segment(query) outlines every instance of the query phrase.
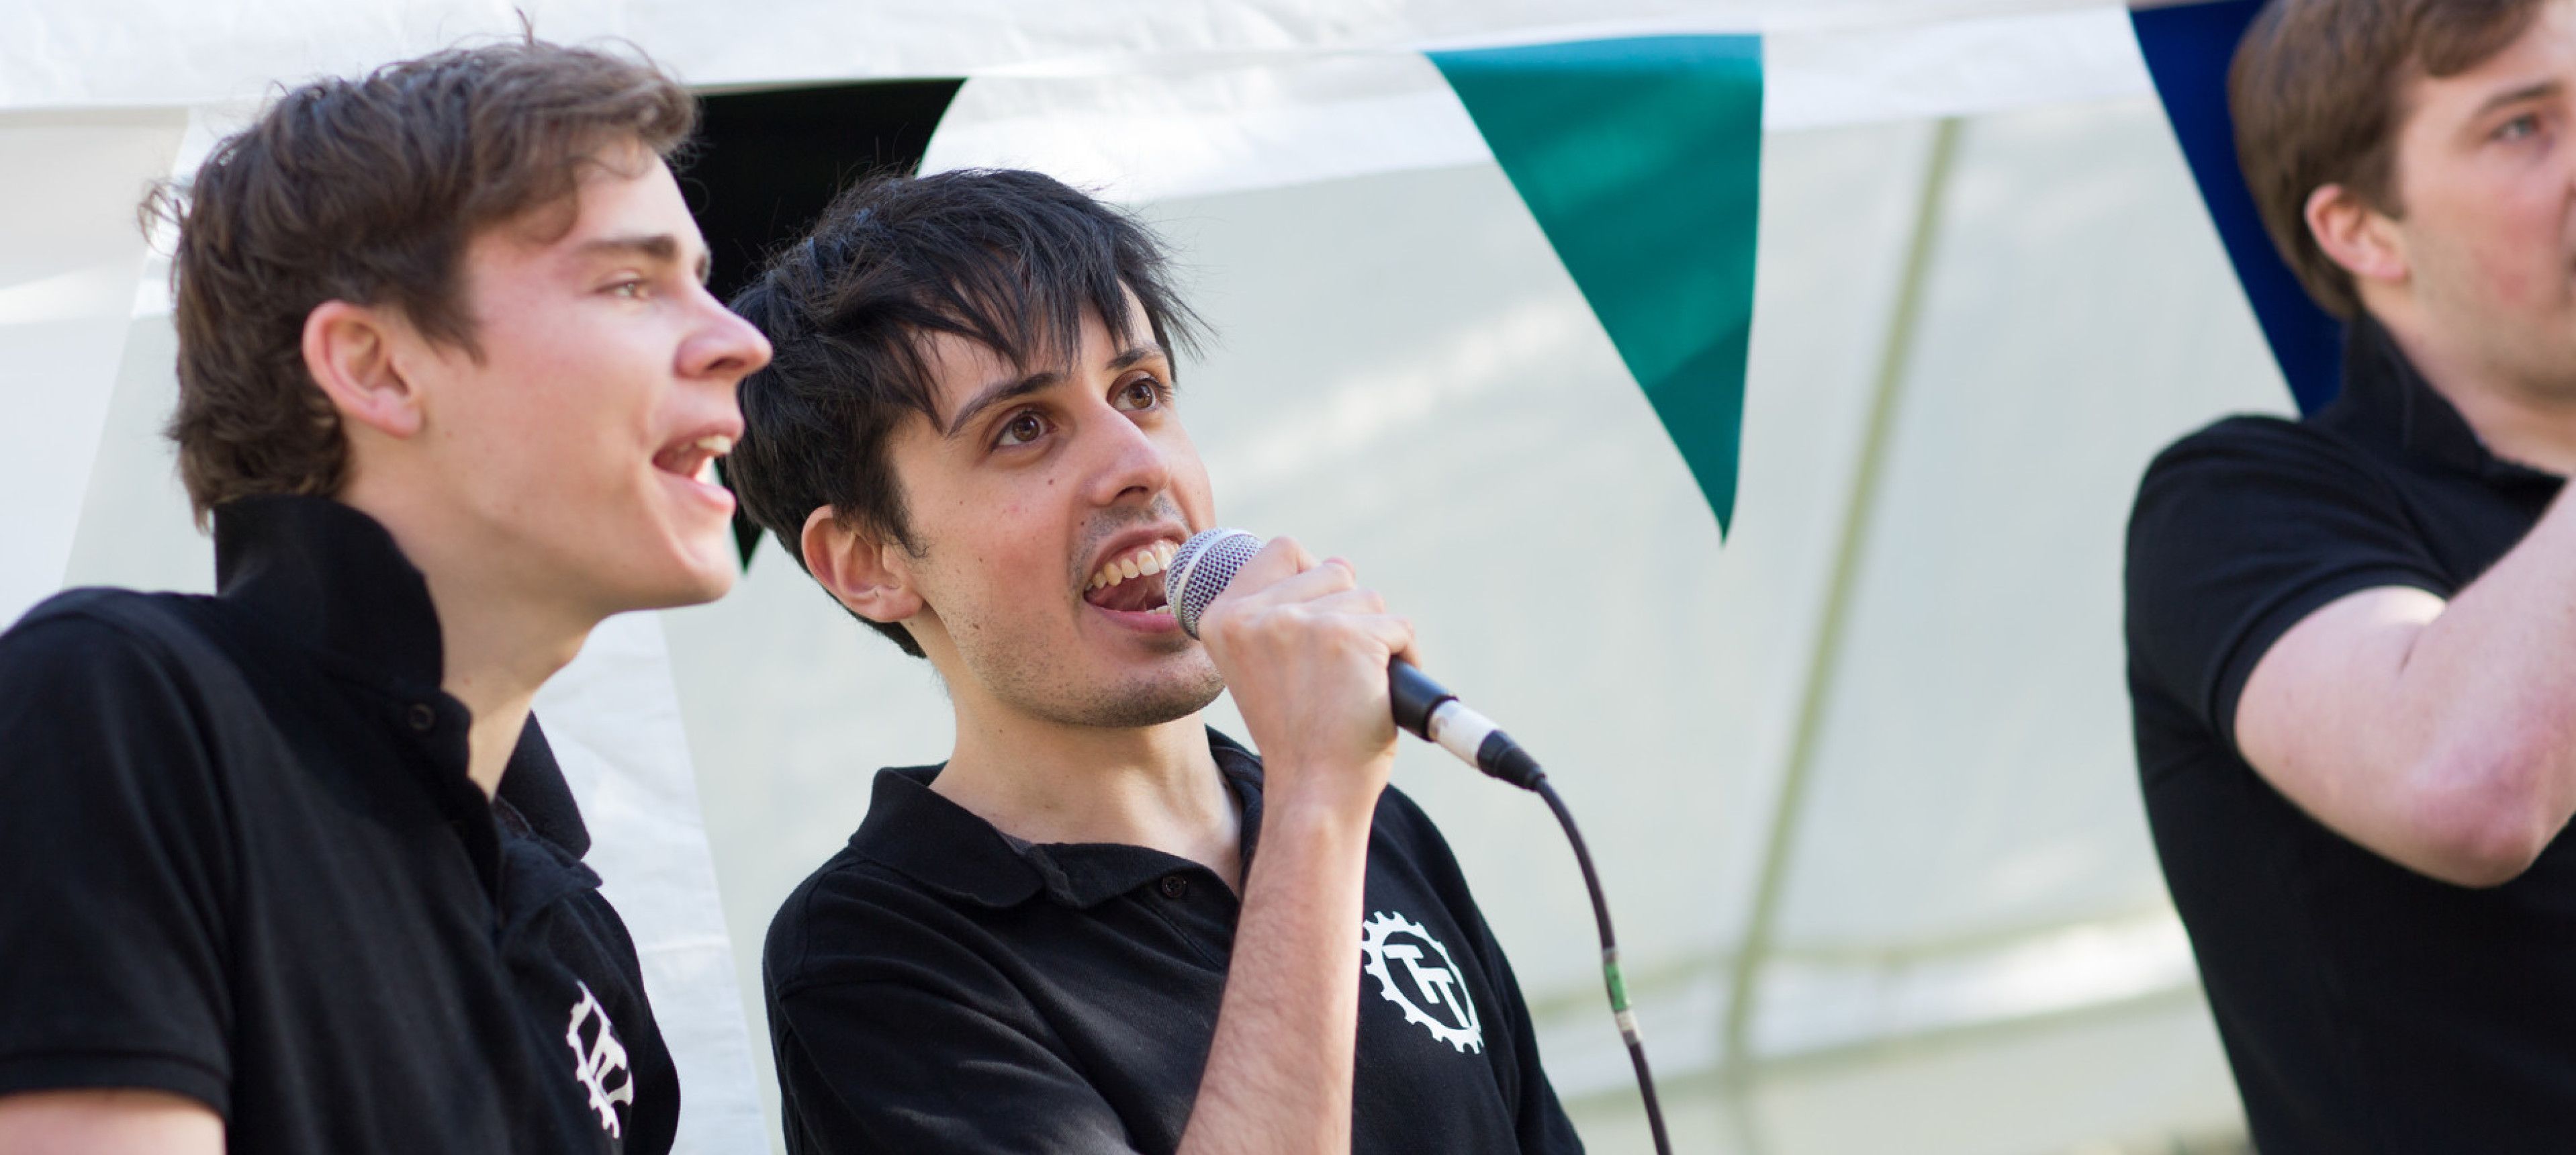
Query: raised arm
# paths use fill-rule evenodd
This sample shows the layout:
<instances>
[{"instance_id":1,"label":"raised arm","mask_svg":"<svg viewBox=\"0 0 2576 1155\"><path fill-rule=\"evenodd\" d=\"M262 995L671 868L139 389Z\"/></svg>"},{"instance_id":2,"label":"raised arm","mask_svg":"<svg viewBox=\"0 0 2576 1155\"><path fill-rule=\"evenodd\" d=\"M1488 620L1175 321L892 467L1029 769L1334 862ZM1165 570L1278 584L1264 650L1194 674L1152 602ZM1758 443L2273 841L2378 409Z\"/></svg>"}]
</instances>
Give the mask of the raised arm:
<instances>
[{"instance_id":1,"label":"raised arm","mask_svg":"<svg viewBox=\"0 0 2576 1155\"><path fill-rule=\"evenodd\" d=\"M2521 543L2481 577L2447 601L2421 589L2390 587L2364 590L2331 602L2288 629L2257 661L2238 700L2234 733L2241 752L2265 779L2323 824L2392 861L2440 880L2471 887L2497 886L2522 874L2576 812L2576 506L2562 496Z\"/></svg>"},{"instance_id":2,"label":"raised arm","mask_svg":"<svg viewBox=\"0 0 2576 1155\"><path fill-rule=\"evenodd\" d=\"M1391 771L1396 737L1387 696L1386 668L1392 655L1411 653L1411 630L1338 559L1318 563L1290 538L1270 541L1207 612L1203 635L1264 758L1264 806L1258 849L1244 883L1243 904L1212 1049L1180 1150L1188 1155L1348 1152L1351 1140L1363 892L1371 817Z\"/></svg>"}]
</instances>

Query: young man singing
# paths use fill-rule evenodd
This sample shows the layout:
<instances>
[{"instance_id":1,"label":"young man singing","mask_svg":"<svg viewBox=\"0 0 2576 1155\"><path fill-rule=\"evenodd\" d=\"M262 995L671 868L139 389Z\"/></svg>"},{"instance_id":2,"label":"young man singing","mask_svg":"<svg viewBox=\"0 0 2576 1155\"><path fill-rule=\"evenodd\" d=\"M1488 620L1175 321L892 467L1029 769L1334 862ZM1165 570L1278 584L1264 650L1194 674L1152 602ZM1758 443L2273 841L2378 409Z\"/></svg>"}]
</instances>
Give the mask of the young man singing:
<instances>
[{"instance_id":1,"label":"young man singing","mask_svg":"<svg viewBox=\"0 0 2576 1155\"><path fill-rule=\"evenodd\" d=\"M215 152L175 202L180 402L171 426L185 487L214 532L220 594L205 598L92 589L52 598L0 638L0 1150L99 1153L660 1153L671 1146L679 1095L624 928L580 860L588 836L532 717L530 699L608 614L711 600L730 587L729 498L708 470L740 432L734 385L768 360L766 341L704 290L705 249L663 159L692 130L693 98L647 64L526 41L445 53L291 91Z\"/></svg>"},{"instance_id":2,"label":"young man singing","mask_svg":"<svg viewBox=\"0 0 2576 1155\"><path fill-rule=\"evenodd\" d=\"M2274 239L2317 300L2351 321L2341 398L2305 421L2234 418L2184 438L2145 477L2130 528L2127 627L2137 743L2148 811L2167 878L2190 935L2258 1146L2265 1153L2565 1152L2576 1139L2576 842L2563 833L2576 804L2576 507L2561 491L2576 462L2576 1L2276 0L2256 20L2235 61L2232 98L2243 168Z\"/></svg>"},{"instance_id":3,"label":"young man singing","mask_svg":"<svg viewBox=\"0 0 2576 1155\"><path fill-rule=\"evenodd\" d=\"M1152 238L1126 216L1033 172L963 172L856 188L735 303L778 347L777 362L744 382L745 437L731 467L746 506L844 607L938 670L955 705L955 747L945 765L880 772L868 814L848 845L795 891L773 922L763 969L791 1152L1562 1152L1580 1147L1540 1065L1513 975L1436 829L1387 781L1395 746L1385 672L1412 634L1342 563L1274 539L1204 615L1204 646L1179 631L1165 605L1159 569L1186 535L1214 524L1208 480L1174 406L1174 346L1191 328ZM1230 686L1261 755L1204 728L1199 712Z\"/></svg>"}]
</instances>

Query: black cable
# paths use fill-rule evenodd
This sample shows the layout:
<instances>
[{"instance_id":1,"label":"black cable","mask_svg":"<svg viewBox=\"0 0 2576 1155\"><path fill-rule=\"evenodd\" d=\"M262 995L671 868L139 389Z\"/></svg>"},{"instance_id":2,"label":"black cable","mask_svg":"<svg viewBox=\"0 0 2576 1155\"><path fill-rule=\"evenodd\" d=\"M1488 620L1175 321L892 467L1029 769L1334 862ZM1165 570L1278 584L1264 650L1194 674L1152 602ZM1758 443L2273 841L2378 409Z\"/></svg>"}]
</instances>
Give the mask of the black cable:
<instances>
[{"instance_id":1,"label":"black cable","mask_svg":"<svg viewBox=\"0 0 2576 1155\"><path fill-rule=\"evenodd\" d=\"M1527 787L1540 795L1557 817L1577 858L1594 912L1602 948L1603 972L1614 1019L1632 1060L1657 1155L1670 1155L1671 1146L1635 1016L1629 1006L1607 903L1591 855L1569 809L1541 772L1536 772Z\"/></svg>"}]
</instances>

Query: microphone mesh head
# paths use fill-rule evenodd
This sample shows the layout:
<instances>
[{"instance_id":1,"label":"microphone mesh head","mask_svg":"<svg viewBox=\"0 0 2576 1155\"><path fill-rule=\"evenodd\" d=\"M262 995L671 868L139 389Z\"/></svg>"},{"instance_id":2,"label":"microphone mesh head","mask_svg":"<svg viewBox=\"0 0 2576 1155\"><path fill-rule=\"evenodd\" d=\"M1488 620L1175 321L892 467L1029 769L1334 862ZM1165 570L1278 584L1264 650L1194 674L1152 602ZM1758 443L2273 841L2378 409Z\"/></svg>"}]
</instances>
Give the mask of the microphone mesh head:
<instances>
[{"instance_id":1,"label":"microphone mesh head","mask_svg":"<svg viewBox=\"0 0 2576 1155\"><path fill-rule=\"evenodd\" d=\"M1180 627L1193 638L1199 637L1199 617L1262 546L1262 540L1246 530L1221 528L1200 532L1183 543L1166 569L1166 598Z\"/></svg>"}]
</instances>

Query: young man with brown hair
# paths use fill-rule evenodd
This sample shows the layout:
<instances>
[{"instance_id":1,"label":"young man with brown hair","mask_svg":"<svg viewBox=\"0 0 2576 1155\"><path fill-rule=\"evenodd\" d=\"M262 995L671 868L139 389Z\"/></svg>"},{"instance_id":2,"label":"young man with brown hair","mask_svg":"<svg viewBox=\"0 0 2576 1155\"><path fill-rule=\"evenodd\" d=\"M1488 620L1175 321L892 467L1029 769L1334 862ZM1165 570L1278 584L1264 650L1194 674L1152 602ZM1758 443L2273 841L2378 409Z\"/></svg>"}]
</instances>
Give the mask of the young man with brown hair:
<instances>
[{"instance_id":1,"label":"young man with brown hair","mask_svg":"<svg viewBox=\"0 0 2576 1155\"><path fill-rule=\"evenodd\" d=\"M209 598L84 589L49 599L0 638L0 962L0 1151L116 1152L666 1152L679 1098L627 934L580 860L588 836L529 710L534 693L611 613L708 601L730 588L729 497L707 473L740 430L733 387L769 357L765 341L705 291L706 251L664 160L694 126L694 98L645 62L529 40L435 55L287 92L158 207L174 220L180 403L170 427L192 502L213 523L220 593Z\"/></svg>"},{"instance_id":2,"label":"young man with brown hair","mask_svg":"<svg viewBox=\"0 0 2576 1155\"><path fill-rule=\"evenodd\" d=\"M2310 1152L2560 1152L2576 1139L2576 843L2562 835L2576 802L2576 504L2560 496L2576 457L2576 1L2555 0L2274 0L2255 21L2234 64L2232 101L2243 168L2274 239L2317 300L2351 322L2341 397L2304 421L2234 417L2167 449L2145 475L2129 532L2127 632L2137 745L2148 812L2171 892L2186 923L2259 1148L2270 1155Z\"/></svg>"},{"instance_id":3,"label":"young man with brown hair","mask_svg":"<svg viewBox=\"0 0 2576 1155\"><path fill-rule=\"evenodd\" d=\"M1191 329L1155 240L1134 220L1041 174L1002 170L875 182L853 190L735 302L777 344L778 362L744 382L745 438L732 466L747 508L842 606L936 668L955 709L955 746L943 766L882 770L857 833L782 904L766 944L764 977L790 1151L800 1155L967 1152L1569 1152L1581 1148L1543 1070L1512 971L1429 817L1387 784L1395 749L1387 663L1411 649L1411 630L1338 559L1318 561L1287 538L1270 541L1201 618L1203 646L1174 624L1159 571L1187 535L1214 523L1209 481L1175 405L1176 348ZM1200 712L1229 688L1260 755L1206 728Z\"/></svg>"}]
</instances>

